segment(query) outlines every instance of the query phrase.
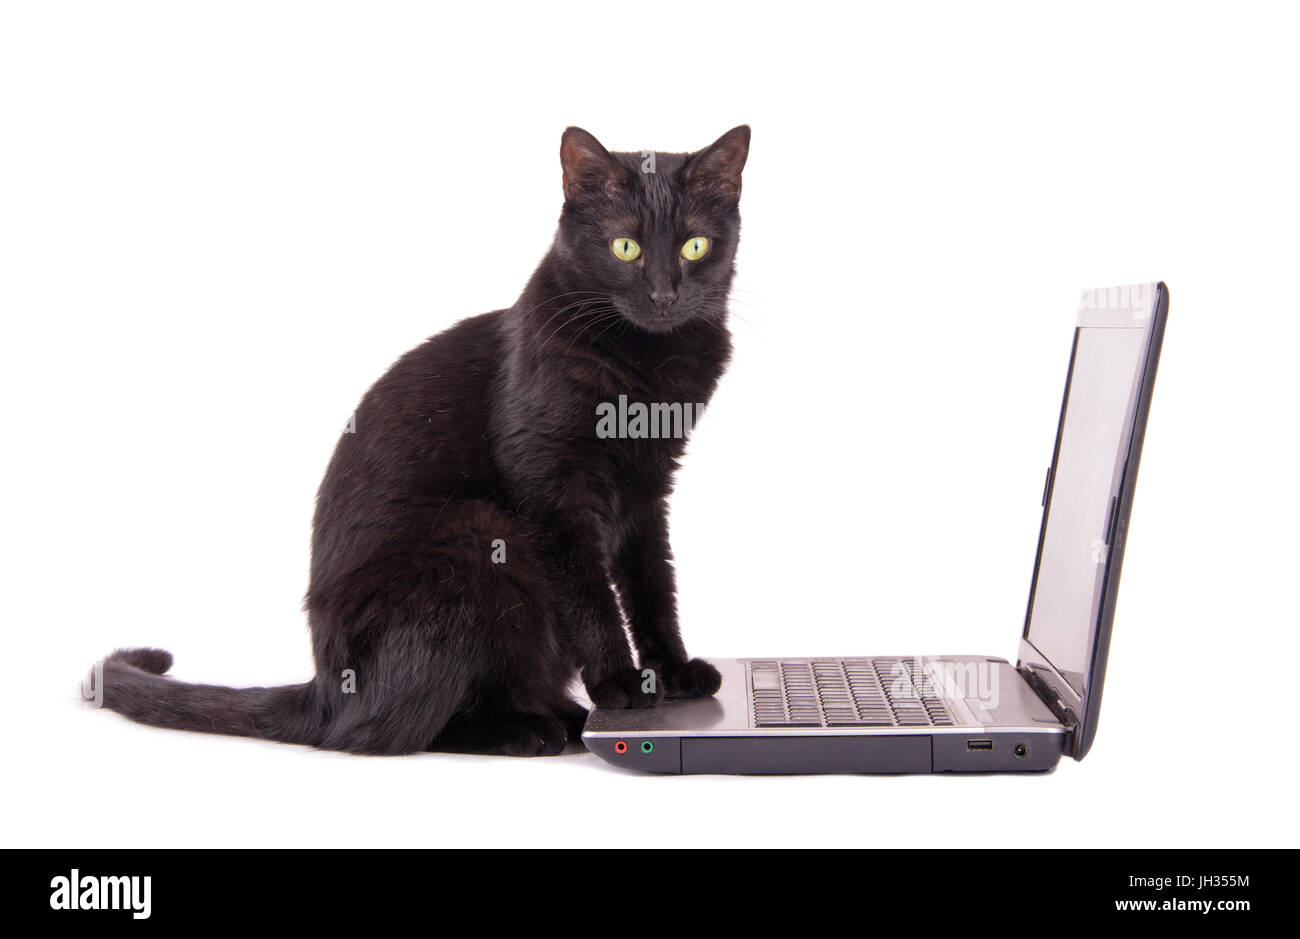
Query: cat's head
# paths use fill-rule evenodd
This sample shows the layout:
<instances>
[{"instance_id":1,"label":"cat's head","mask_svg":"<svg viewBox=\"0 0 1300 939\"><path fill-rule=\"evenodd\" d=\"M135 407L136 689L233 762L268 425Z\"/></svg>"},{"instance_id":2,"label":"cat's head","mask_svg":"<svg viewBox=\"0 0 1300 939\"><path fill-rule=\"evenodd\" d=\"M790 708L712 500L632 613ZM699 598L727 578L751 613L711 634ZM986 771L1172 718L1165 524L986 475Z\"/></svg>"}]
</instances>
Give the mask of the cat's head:
<instances>
[{"instance_id":1,"label":"cat's head","mask_svg":"<svg viewBox=\"0 0 1300 939\"><path fill-rule=\"evenodd\" d=\"M732 276L740 226L738 207L742 172L748 153L751 129L743 125L729 131L709 146L691 154L650 152L609 153L592 134L573 126L562 135L561 156L565 202L556 241L556 254L573 288L606 298L624 319L649 332L667 332L696 319L722 320Z\"/></svg>"}]
</instances>

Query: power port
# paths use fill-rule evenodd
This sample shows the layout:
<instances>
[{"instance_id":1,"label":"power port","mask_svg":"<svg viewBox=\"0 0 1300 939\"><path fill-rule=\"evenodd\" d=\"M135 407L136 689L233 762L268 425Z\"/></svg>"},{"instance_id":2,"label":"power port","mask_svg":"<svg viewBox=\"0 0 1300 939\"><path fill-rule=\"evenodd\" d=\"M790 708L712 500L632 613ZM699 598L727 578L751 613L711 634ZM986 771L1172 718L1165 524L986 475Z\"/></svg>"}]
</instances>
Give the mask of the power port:
<instances>
[{"instance_id":1,"label":"power port","mask_svg":"<svg viewBox=\"0 0 1300 939\"><path fill-rule=\"evenodd\" d=\"M1016 744L1013 750L1016 757L1023 758L1027 756L1028 750L1025 744Z\"/></svg>"}]
</instances>

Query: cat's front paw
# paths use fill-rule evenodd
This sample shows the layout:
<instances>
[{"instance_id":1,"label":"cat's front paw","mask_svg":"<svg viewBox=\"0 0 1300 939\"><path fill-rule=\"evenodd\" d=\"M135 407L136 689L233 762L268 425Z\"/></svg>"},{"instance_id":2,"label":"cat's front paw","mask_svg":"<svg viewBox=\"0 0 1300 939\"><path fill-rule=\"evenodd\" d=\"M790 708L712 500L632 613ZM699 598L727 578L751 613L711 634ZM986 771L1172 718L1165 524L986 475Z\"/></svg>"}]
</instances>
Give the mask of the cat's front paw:
<instances>
[{"instance_id":1,"label":"cat's front paw","mask_svg":"<svg viewBox=\"0 0 1300 939\"><path fill-rule=\"evenodd\" d=\"M651 707L661 703L665 691L660 683L644 676L641 669L623 669L612 675L586 684L588 694L592 702L599 708L611 709Z\"/></svg>"},{"instance_id":2,"label":"cat's front paw","mask_svg":"<svg viewBox=\"0 0 1300 939\"><path fill-rule=\"evenodd\" d=\"M688 661L663 665L660 669L665 695L670 698L689 698L710 697L716 694L721 685L721 675L717 668L703 659L693 658Z\"/></svg>"}]
</instances>

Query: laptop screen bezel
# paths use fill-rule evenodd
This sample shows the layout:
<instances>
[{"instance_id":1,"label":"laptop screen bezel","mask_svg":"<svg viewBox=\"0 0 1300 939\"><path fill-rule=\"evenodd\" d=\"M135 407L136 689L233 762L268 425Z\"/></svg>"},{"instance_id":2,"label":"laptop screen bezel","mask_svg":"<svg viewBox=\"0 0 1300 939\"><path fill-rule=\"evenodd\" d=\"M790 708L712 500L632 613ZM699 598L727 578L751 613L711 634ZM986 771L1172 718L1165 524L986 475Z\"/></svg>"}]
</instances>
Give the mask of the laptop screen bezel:
<instances>
[{"instance_id":1,"label":"laptop screen bezel","mask_svg":"<svg viewBox=\"0 0 1300 939\"><path fill-rule=\"evenodd\" d=\"M1064 722L1074 725L1068 752L1076 759L1084 758L1095 737L1127 532L1138 468L1168 308L1168 290L1164 283L1122 288L1124 298L1145 290L1143 309L1117 301L1117 291L1088 291L1081 303L1051 465L1045 485L1042 521L1017 667ZM1091 617L1093 640L1082 694L1076 691L1056 667L1030 640L1035 597L1052 502L1052 496L1081 330L1096 328L1121 328L1145 330L1145 347L1140 376L1129 402L1114 466L1116 504L1101 585Z\"/></svg>"}]
</instances>

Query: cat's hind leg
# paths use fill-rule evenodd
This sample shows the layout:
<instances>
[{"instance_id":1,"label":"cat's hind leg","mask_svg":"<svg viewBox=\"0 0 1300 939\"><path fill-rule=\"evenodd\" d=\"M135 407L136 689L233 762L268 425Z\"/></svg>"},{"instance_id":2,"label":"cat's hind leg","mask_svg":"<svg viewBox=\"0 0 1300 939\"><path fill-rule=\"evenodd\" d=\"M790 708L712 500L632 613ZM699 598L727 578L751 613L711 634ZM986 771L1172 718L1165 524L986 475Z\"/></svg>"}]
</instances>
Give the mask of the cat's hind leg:
<instances>
[{"instance_id":1,"label":"cat's hind leg","mask_svg":"<svg viewBox=\"0 0 1300 939\"><path fill-rule=\"evenodd\" d=\"M457 715L429 748L433 751L521 756L555 755L564 751L566 742L579 742L588 714L588 709L567 698L553 707L551 716L512 712L501 712Z\"/></svg>"},{"instance_id":2,"label":"cat's hind leg","mask_svg":"<svg viewBox=\"0 0 1300 939\"><path fill-rule=\"evenodd\" d=\"M521 713L497 712L457 716L452 720L435 740L430 749L441 752L513 756L544 756L557 755L563 751L568 740L567 727L556 717Z\"/></svg>"},{"instance_id":3,"label":"cat's hind leg","mask_svg":"<svg viewBox=\"0 0 1300 939\"><path fill-rule=\"evenodd\" d=\"M565 692L576 671L558 642L547 574L538 557L531 529L486 500L447 501L424 511L410 511L384 551L375 553L340 582L310 596L318 676L331 717L324 746L356 752L393 753L442 748L462 752L537 755L562 751L571 728L557 715L572 704ZM353 687L340 690L337 675L350 674Z\"/></svg>"},{"instance_id":4,"label":"cat's hind leg","mask_svg":"<svg viewBox=\"0 0 1300 939\"><path fill-rule=\"evenodd\" d=\"M331 715L319 744L322 748L363 754L392 755L423 751L428 741L441 732L463 706L472 686L476 664L458 655L456 650L428 636L426 630L389 625L389 631L374 640L374 645L351 660L353 666L340 670L343 681L317 674L317 684L331 683L323 696L332 699Z\"/></svg>"}]
</instances>

